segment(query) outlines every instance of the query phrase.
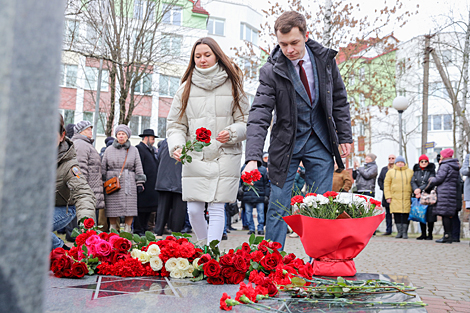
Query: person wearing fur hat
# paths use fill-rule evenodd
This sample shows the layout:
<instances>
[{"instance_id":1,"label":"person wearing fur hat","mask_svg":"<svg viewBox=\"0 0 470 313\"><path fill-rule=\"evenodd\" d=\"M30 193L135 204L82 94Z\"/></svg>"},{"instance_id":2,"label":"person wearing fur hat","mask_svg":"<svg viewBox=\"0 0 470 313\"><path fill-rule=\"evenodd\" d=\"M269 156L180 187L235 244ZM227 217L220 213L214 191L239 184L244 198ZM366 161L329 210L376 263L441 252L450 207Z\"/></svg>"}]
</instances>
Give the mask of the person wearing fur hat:
<instances>
[{"instance_id":1,"label":"person wearing fur hat","mask_svg":"<svg viewBox=\"0 0 470 313\"><path fill-rule=\"evenodd\" d=\"M414 165L413 170L414 173L411 181L411 185L413 190L413 194L412 196L418 199L420 198L422 193L429 183L429 179L436 176L435 164L429 162L429 158L424 154L419 157L419 163ZM420 226L422 234L416 240L432 240L433 238L432 234L433 230L434 222L436 222L436 217L433 213L433 205L428 205L426 213L426 223L420 223ZM426 232L426 224L427 226L428 232Z\"/></svg>"},{"instance_id":2,"label":"person wearing fur hat","mask_svg":"<svg viewBox=\"0 0 470 313\"><path fill-rule=\"evenodd\" d=\"M116 139L105 151L102 162L102 173L104 182L114 177L118 177L120 182L121 189L111 194L105 194L106 214L109 219L110 225L110 229L117 229L117 223L118 217L125 216L125 223L124 232L133 232L131 227L134 216L137 216L137 193L143 192L146 179L143 169L139 153L136 147L132 146L129 140L131 136L131 129L126 125L122 124L115 127L115 133Z\"/></svg>"},{"instance_id":3,"label":"person wearing fur hat","mask_svg":"<svg viewBox=\"0 0 470 313\"><path fill-rule=\"evenodd\" d=\"M413 171L409 169L403 156L398 156L395 160L395 166L387 172L384 182L384 192L386 200L390 205L390 212L393 213L397 230L397 236L394 238L400 238L407 239L408 237L407 233L409 225L408 219L411 206L411 195L412 193L411 180L413 176Z\"/></svg>"},{"instance_id":4,"label":"person wearing fur hat","mask_svg":"<svg viewBox=\"0 0 470 313\"><path fill-rule=\"evenodd\" d=\"M457 209L457 198L462 196L458 194L458 189L460 177L459 175L460 165L457 158L452 158L454 152L452 149L448 148L440 151L441 158L439 162L440 164L439 168L435 177L430 177L430 187L427 188L427 191L437 185L437 202L433 211L434 214L442 216L442 221L444 228L444 237L435 241L438 243L452 243L452 218L456 215Z\"/></svg>"},{"instance_id":5,"label":"person wearing fur hat","mask_svg":"<svg viewBox=\"0 0 470 313\"><path fill-rule=\"evenodd\" d=\"M368 153L365 158L365 162L364 166L360 167L357 161L354 164L353 177L355 180L357 188L357 193L362 195L374 197L375 195L375 181L378 174L378 169L377 165L375 161L376 159L376 155L372 153Z\"/></svg>"}]
</instances>

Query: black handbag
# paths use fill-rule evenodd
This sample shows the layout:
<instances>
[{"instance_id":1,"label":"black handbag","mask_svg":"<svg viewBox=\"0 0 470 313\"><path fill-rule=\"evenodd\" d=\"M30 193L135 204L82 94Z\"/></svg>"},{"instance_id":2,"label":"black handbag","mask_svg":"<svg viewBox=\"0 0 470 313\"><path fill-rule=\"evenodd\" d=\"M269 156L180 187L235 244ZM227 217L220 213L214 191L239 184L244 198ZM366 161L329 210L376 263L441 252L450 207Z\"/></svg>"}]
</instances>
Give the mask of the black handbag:
<instances>
[{"instance_id":1,"label":"black handbag","mask_svg":"<svg viewBox=\"0 0 470 313\"><path fill-rule=\"evenodd\" d=\"M227 213L230 215L228 216L233 216L239 213L239 210L238 205L235 201L235 203L229 203L227 206Z\"/></svg>"}]
</instances>

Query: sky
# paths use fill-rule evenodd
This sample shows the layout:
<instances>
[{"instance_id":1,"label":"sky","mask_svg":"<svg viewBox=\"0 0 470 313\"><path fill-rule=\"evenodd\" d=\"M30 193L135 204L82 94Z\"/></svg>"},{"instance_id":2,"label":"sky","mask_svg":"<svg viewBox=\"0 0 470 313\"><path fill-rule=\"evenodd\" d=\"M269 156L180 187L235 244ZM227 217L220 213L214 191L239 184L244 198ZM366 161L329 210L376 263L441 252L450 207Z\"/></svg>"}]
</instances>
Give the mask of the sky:
<instances>
[{"instance_id":1,"label":"sky","mask_svg":"<svg viewBox=\"0 0 470 313\"><path fill-rule=\"evenodd\" d=\"M435 28L437 24L443 24L445 20L441 15L449 15L449 12L455 12L452 14L463 14L463 20L468 21L468 9L470 6L470 0L402 0L404 6L407 10L414 11L418 10L418 13L410 18L406 25L400 28L395 25L389 25L384 31L384 35L394 33L395 37L401 41L407 41L414 37L432 32ZM384 7L384 2L391 6L397 0L351 0L351 3L360 5L360 11L357 16L366 15L373 16L375 9L380 9ZM249 0L251 6L258 10L269 8L276 2L283 6L287 4L289 0ZM304 0L305 3L318 3L317 1L311 0ZM322 4L324 0L319 0ZM271 5L267 2L271 1ZM347 1L342 1L346 3Z\"/></svg>"}]
</instances>

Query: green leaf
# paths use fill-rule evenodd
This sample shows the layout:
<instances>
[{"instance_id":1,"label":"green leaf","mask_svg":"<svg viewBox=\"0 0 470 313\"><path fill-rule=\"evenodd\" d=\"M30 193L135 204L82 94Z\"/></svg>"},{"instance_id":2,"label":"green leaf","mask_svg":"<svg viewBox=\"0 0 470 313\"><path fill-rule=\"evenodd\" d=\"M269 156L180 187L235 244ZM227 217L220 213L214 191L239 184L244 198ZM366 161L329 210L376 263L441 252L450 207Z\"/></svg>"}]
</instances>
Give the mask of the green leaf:
<instances>
[{"instance_id":1,"label":"green leaf","mask_svg":"<svg viewBox=\"0 0 470 313\"><path fill-rule=\"evenodd\" d=\"M343 278L339 276L337 279L337 284L340 286L347 286L345 282L344 278Z\"/></svg>"},{"instance_id":2,"label":"green leaf","mask_svg":"<svg viewBox=\"0 0 470 313\"><path fill-rule=\"evenodd\" d=\"M94 274L94 270L92 268L88 267L88 275L90 275L90 276Z\"/></svg>"},{"instance_id":3,"label":"green leaf","mask_svg":"<svg viewBox=\"0 0 470 313\"><path fill-rule=\"evenodd\" d=\"M194 278L190 279L191 281L195 282L203 280L204 277L202 272L200 275Z\"/></svg>"},{"instance_id":4,"label":"green leaf","mask_svg":"<svg viewBox=\"0 0 470 313\"><path fill-rule=\"evenodd\" d=\"M147 246L148 245L148 241L146 237L147 236L141 236L140 241L143 245L143 246Z\"/></svg>"},{"instance_id":5,"label":"green leaf","mask_svg":"<svg viewBox=\"0 0 470 313\"><path fill-rule=\"evenodd\" d=\"M119 235L122 239L123 238L127 239L131 241L133 240L133 238L132 234L131 234L127 232L123 232L119 233Z\"/></svg>"},{"instance_id":6,"label":"green leaf","mask_svg":"<svg viewBox=\"0 0 470 313\"><path fill-rule=\"evenodd\" d=\"M262 236L257 236L254 242L255 246L256 245L260 243L264 240L264 237Z\"/></svg>"},{"instance_id":7,"label":"green leaf","mask_svg":"<svg viewBox=\"0 0 470 313\"><path fill-rule=\"evenodd\" d=\"M193 237L189 234L183 234L182 237L186 238L190 238Z\"/></svg>"},{"instance_id":8,"label":"green leaf","mask_svg":"<svg viewBox=\"0 0 470 313\"><path fill-rule=\"evenodd\" d=\"M202 147L196 146L198 147L194 147L194 150L197 152L202 152Z\"/></svg>"},{"instance_id":9,"label":"green leaf","mask_svg":"<svg viewBox=\"0 0 470 313\"><path fill-rule=\"evenodd\" d=\"M151 232L150 231L146 231L145 234L146 237L149 242L155 241L156 239L155 235Z\"/></svg>"},{"instance_id":10,"label":"green leaf","mask_svg":"<svg viewBox=\"0 0 470 313\"><path fill-rule=\"evenodd\" d=\"M280 253L282 257L285 257L288 253L285 251L281 251Z\"/></svg>"},{"instance_id":11,"label":"green leaf","mask_svg":"<svg viewBox=\"0 0 470 313\"><path fill-rule=\"evenodd\" d=\"M186 160L187 163L191 163L192 161L192 157L189 155L187 155Z\"/></svg>"},{"instance_id":12,"label":"green leaf","mask_svg":"<svg viewBox=\"0 0 470 313\"><path fill-rule=\"evenodd\" d=\"M198 269L196 267L193 271L192 275L194 276L192 277L198 277L201 273L202 272Z\"/></svg>"},{"instance_id":13,"label":"green leaf","mask_svg":"<svg viewBox=\"0 0 470 313\"><path fill-rule=\"evenodd\" d=\"M84 219L85 220L89 217L85 217L81 218L78 222L78 225L80 225L84 223Z\"/></svg>"},{"instance_id":14,"label":"green leaf","mask_svg":"<svg viewBox=\"0 0 470 313\"><path fill-rule=\"evenodd\" d=\"M178 232L172 232L172 236L177 237L182 237L182 233Z\"/></svg>"},{"instance_id":15,"label":"green leaf","mask_svg":"<svg viewBox=\"0 0 470 313\"><path fill-rule=\"evenodd\" d=\"M250 238L249 239L249 244L252 245L253 245L255 241L255 236L256 238L255 234L251 234Z\"/></svg>"},{"instance_id":16,"label":"green leaf","mask_svg":"<svg viewBox=\"0 0 470 313\"><path fill-rule=\"evenodd\" d=\"M92 258L88 259L88 263L98 263L99 261L98 257L94 257L96 258Z\"/></svg>"},{"instance_id":17,"label":"green leaf","mask_svg":"<svg viewBox=\"0 0 470 313\"><path fill-rule=\"evenodd\" d=\"M110 232L113 233L114 233L119 235L118 231L115 229L111 229Z\"/></svg>"},{"instance_id":18,"label":"green leaf","mask_svg":"<svg viewBox=\"0 0 470 313\"><path fill-rule=\"evenodd\" d=\"M140 236L138 234L134 234L132 238L132 239L135 243L139 243L140 241Z\"/></svg>"},{"instance_id":19,"label":"green leaf","mask_svg":"<svg viewBox=\"0 0 470 313\"><path fill-rule=\"evenodd\" d=\"M259 267L259 263L252 261L251 260L251 265L253 268L253 269L257 270Z\"/></svg>"},{"instance_id":20,"label":"green leaf","mask_svg":"<svg viewBox=\"0 0 470 313\"><path fill-rule=\"evenodd\" d=\"M80 235L82 233L76 228L74 228L71 234L71 237L75 238L76 237Z\"/></svg>"},{"instance_id":21,"label":"green leaf","mask_svg":"<svg viewBox=\"0 0 470 313\"><path fill-rule=\"evenodd\" d=\"M293 277L291 280L291 281L294 286L299 286L297 287L304 286L306 283L307 282L299 277Z\"/></svg>"}]
</instances>

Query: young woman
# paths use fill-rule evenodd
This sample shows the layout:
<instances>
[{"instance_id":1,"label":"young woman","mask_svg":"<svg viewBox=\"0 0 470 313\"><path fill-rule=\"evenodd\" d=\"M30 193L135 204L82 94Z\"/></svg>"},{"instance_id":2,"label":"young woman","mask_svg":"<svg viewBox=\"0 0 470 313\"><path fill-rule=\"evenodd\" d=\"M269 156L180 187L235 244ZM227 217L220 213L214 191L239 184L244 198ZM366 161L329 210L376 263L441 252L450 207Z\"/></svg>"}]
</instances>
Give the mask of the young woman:
<instances>
[{"instance_id":1,"label":"young woman","mask_svg":"<svg viewBox=\"0 0 470 313\"><path fill-rule=\"evenodd\" d=\"M199 241L204 241L221 240L225 223L224 204L235 202L237 194L242 150L242 142L246 137L246 124L248 115L249 105L243 90L243 78L240 70L224 53L214 39L206 37L197 40L192 49L190 63L182 79L182 84L174 97L167 121L167 135L170 156L179 161L181 156L182 148L187 140L193 140L197 129L203 127L211 131L211 144L203 148L202 152L191 151L192 163L184 163L182 171L182 193L183 201L188 201L187 205L190 222ZM205 203L208 203L209 223L208 228L204 215Z\"/></svg>"}]
</instances>

